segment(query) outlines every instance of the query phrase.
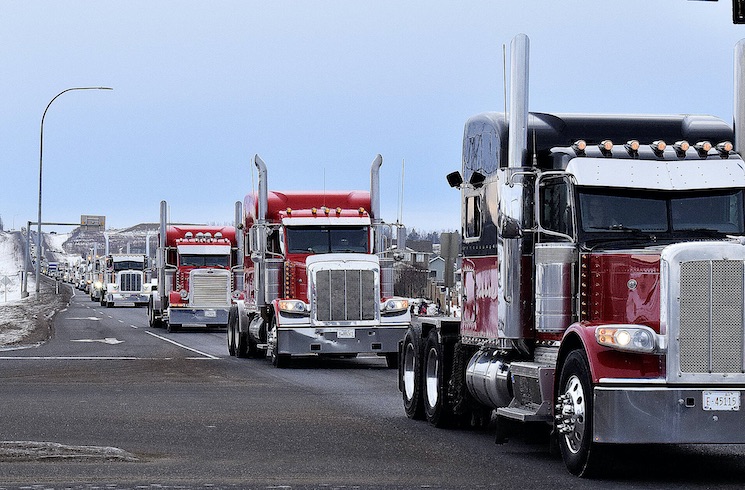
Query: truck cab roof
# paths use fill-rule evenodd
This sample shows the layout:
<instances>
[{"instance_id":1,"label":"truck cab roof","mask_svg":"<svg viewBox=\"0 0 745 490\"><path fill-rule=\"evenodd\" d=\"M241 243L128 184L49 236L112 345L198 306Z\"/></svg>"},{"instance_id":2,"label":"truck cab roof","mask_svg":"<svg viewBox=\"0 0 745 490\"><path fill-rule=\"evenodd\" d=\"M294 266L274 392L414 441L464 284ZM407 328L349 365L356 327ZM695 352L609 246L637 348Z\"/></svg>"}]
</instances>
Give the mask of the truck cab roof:
<instances>
[{"instance_id":1,"label":"truck cab roof","mask_svg":"<svg viewBox=\"0 0 745 490\"><path fill-rule=\"evenodd\" d=\"M674 158L673 143L686 140L692 147L697 143L707 141L714 145L726 141L733 141L734 135L732 128L720 118L704 115L663 115L555 114L531 112L528 119L528 158L524 165L529 166L535 164L543 170L563 170L569 159L557 157L557 148L570 148L580 139L586 143L588 155L602 152L596 149L599 144L607 140L612 141L618 149L624 150L624 144L632 140L640 142L640 151L635 155L625 156L626 151L617 151L610 156L624 158L659 158L647 146L656 141L665 141L669 147L667 155ZM504 113L488 112L473 116L466 122L464 134L463 161L464 178L468 180L473 170L488 175L507 165L507 147L508 119Z\"/></svg>"}]
</instances>

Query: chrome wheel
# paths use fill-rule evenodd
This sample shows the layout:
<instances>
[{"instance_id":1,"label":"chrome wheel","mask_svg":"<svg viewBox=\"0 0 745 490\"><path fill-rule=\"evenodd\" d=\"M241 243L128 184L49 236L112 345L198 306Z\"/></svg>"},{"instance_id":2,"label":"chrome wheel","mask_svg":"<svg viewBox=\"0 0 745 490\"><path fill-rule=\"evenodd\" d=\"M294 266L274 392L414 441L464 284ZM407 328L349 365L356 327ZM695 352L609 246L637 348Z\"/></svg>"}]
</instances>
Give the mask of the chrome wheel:
<instances>
[{"instance_id":1,"label":"chrome wheel","mask_svg":"<svg viewBox=\"0 0 745 490\"><path fill-rule=\"evenodd\" d=\"M407 399L413 399L415 391L415 381L416 355L413 343L407 343L405 346L402 377L404 392Z\"/></svg>"},{"instance_id":2,"label":"chrome wheel","mask_svg":"<svg viewBox=\"0 0 745 490\"><path fill-rule=\"evenodd\" d=\"M564 439L568 450L576 455L583 447L585 431L586 414L585 396L582 384L577 376L573 375L567 380L565 393L558 398L557 413L558 424L557 429Z\"/></svg>"},{"instance_id":3,"label":"chrome wheel","mask_svg":"<svg viewBox=\"0 0 745 490\"><path fill-rule=\"evenodd\" d=\"M433 408L437 406L439 398L439 379L438 375L439 371L439 358L437 350L432 346L427 353L425 369L426 398L429 406Z\"/></svg>"}]
</instances>

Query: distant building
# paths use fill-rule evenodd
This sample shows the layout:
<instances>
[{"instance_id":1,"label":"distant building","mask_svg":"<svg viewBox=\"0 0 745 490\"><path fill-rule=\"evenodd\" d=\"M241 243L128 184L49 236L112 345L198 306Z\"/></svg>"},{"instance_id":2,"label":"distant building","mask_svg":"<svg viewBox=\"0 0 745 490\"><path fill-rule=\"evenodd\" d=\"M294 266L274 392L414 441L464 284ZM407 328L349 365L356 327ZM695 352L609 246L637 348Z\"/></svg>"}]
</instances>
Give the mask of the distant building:
<instances>
[{"instance_id":1,"label":"distant building","mask_svg":"<svg viewBox=\"0 0 745 490\"><path fill-rule=\"evenodd\" d=\"M431 258L429 262L429 278L434 281L438 284L444 284L444 275L446 263L445 259L438 255Z\"/></svg>"},{"instance_id":2,"label":"distant building","mask_svg":"<svg viewBox=\"0 0 745 490\"><path fill-rule=\"evenodd\" d=\"M427 240L407 240L406 245L406 250L404 256L404 262L420 269L429 270L429 265L430 259L433 253L433 244Z\"/></svg>"}]
</instances>

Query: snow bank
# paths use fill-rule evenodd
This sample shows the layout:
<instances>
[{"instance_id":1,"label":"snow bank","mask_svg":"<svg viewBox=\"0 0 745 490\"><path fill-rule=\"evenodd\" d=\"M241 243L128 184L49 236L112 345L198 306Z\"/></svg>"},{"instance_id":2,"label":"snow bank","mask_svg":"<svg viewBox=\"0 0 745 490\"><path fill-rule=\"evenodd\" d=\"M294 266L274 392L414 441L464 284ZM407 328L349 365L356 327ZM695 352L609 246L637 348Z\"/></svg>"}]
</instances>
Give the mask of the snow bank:
<instances>
[{"instance_id":1,"label":"snow bank","mask_svg":"<svg viewBox=\"0 0 745 490\"><path fill-rule=\"evenodd\" d=\"M20 233L12 233L0 232L0 305L9 301L15 301L20 299L21 285L21 276L19 272L23 267L24 254L22 245L20 241Z\"/></svg>"},{"instance_id":2,"label":"snow bank","mask_svg":"<svg viewBox=\"0 0 745 490\"><path fill-rule=\"evenodd\" d=\"M25 298L21 298L21 276L19 272L23 267L24 260L23 239L19 232L8 233L0 231L0 350L7 346L18 346L22 344L32 344L42 342L47 339L51 330L51 318L56 312L65 307L69 299L69 288L64 288L65 294L55 294L54 281L42 280L40 297L36 298L34 274L30 272L27 287L31 294Z\"/></svg>"}]
</instances>

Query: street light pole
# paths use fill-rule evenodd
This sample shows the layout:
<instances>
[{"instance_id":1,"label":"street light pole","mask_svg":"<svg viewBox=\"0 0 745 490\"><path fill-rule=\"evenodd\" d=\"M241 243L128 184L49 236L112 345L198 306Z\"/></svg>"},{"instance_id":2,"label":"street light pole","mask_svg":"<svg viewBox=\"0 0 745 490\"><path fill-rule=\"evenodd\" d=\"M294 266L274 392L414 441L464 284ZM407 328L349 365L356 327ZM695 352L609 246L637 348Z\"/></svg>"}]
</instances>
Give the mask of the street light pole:
<instances>
[{"instance_id":1,"label":"street light pole","mask_svg":"<svg viewBox=\"0 0 745 490\"><path fill-rule=\"evenodd\" d=\"M64 90L57 94L47 105L44 111L41 119L40 134L39 183L37 233L37 252L35 272L36 283L35 290L38 297L40 290L40 273L41 251L41 235L42 213L42 178L43 156L43 129L45 116L49 108L54 101L64 93L77 90L114 90L109 87L72 87Z\"/></svg>"}]
</instances>

